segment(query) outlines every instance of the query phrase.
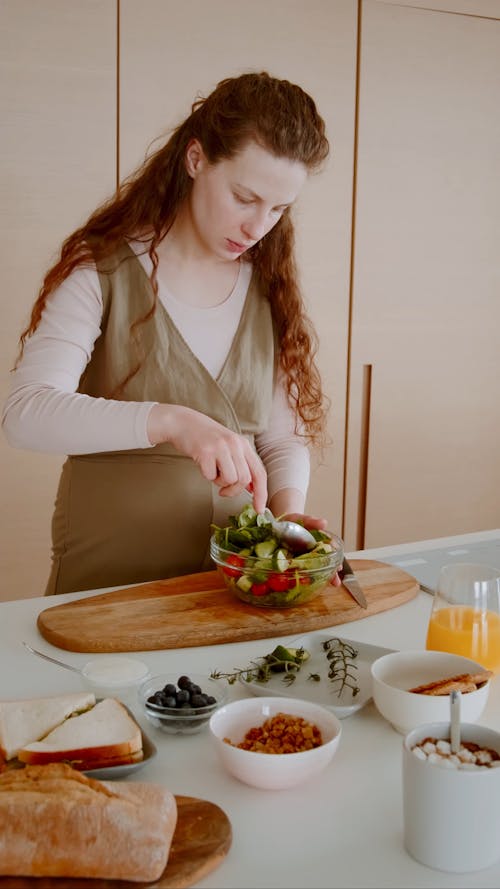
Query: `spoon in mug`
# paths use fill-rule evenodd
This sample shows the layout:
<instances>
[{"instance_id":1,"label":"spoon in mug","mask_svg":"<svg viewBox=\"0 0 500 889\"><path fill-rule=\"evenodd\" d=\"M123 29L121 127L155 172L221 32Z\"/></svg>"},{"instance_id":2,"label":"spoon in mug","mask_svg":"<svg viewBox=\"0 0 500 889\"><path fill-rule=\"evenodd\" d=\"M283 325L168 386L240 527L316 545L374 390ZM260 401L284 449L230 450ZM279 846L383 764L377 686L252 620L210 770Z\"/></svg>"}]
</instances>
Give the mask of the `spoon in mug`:
<instances>
[{"instance_id":1,"label":"spoon in mug","mask_svg":"<svg viewBox=\"0 0 500 889\"><path fill-rule=\"evenodd\" d=\"M451 691L450 696L450 731L451 753L458 753L461 741L460 730L460 713L461 691Z\"/></svg>"}]
</instances>

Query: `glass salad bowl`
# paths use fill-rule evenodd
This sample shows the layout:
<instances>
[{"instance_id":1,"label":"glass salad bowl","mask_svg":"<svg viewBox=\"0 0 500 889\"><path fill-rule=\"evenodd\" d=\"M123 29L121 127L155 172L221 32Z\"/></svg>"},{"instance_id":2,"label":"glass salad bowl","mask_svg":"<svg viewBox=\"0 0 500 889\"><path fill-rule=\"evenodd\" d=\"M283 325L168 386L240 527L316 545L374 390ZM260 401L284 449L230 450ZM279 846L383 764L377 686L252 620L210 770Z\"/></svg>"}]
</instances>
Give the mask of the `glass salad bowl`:
<instances>
[{"instance_id":1,"label":"glass salad bowl","mask_svg":"<svg viewBox=\"0 0 500 889\"><path fill-rule=\"evenodd\" d=\"M327 531L311 530L317 544L305 553L295 554L275 536L270 521L247 504L239 516L230 517L230 524L222 529L214 525L210 544L210 554L227 588L243 602L256 606L278 608L293 607L309 602L326 588L342 564L344 552L343 541L337 536Z\"/></svg>"}]
</instances>

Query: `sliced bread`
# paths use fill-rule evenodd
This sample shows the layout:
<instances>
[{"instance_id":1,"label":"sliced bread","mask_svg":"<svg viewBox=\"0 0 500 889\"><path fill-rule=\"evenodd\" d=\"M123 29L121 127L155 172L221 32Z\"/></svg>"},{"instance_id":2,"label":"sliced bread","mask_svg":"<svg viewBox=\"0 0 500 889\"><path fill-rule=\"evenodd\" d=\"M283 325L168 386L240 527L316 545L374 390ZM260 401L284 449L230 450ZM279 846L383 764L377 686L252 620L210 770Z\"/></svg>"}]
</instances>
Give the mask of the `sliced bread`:
<instances>
[{"instance_id":1,"label":"sliced bread","mask_svg":"<svg viewBox=\"0 0 500 889\"><path fill-rule=\"evenodd\" d=\"M75 712L82 712L95 705L96 700L94 694L90 692L78 692L35 699L24 699L12 701L0 701L0 754L6 760L13 759L24 746L45 736Z\"/></svg>"},{"instance_id":2,"label":"sliced bread","mask_svg":"<svg viewBox=\"0 0 500 889\"><path fill-rule=\"evenodd\" d=\"M133 761L141 757L134 756L142 751L142 736L141 729L121 702L113 698L105 698L85 713L71 717L48 734L41 740L25 745L18 753L18 759L24 763L39 764L62 761L84 761L87 765L101 761L120 758L127 762L134 755Z\"/></svg>"}]
</instances>

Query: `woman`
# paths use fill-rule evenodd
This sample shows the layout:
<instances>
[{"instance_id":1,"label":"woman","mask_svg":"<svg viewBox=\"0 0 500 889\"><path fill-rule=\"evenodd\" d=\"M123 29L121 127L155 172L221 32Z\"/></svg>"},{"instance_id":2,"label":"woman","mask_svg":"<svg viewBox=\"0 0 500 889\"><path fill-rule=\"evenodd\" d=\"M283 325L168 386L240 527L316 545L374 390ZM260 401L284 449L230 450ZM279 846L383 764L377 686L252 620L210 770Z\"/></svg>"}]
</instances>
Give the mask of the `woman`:
<instances>
[{"instance_id":1,"label":"woman","mask_svg":"<svg viewBox=\"0 0 500 889\"><path fill-rule=\"evenodd\" d=\"M162 148L153 155L63 244L59 261L48 271L22 337L11 392L4 408L3 427L12 446L69 455L63 467L52 520L53 562L46 593L60 593L175 576L212 568L207 551L211 523L223 524L251 496L259 513L268 503L274 514L301 517L309 527L325 527L325 520L303 515L309 479L309 446L321 446L325 427L325 402L314 357L318 341L304 310L295 268L291 209L310 172L316 170L329 153L325 127L312 99L298 86L262 72L224 79L206 99L199 99Z\"/></svg>"}]
</instances>

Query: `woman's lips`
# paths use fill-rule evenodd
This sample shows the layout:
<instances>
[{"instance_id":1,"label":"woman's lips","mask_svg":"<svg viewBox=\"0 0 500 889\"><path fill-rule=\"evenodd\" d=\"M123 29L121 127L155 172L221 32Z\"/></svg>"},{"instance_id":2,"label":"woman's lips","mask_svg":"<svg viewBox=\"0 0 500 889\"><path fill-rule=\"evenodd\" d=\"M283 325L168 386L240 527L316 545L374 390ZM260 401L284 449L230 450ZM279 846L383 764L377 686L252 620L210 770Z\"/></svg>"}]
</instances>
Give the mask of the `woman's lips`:
<instances>
[{"instance_id":1,"label":"woman's lips","mask_svg":"<svg viewBox=\"0 0 500 889\"><path fill-rule=\"evenodd\" d=\"M226 238L226 242L230 251L235 253L239 253L243 252L248 249L247 245L242 244L231 240L231 239Z\"/></svg>"}]
</instances>

